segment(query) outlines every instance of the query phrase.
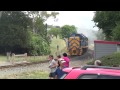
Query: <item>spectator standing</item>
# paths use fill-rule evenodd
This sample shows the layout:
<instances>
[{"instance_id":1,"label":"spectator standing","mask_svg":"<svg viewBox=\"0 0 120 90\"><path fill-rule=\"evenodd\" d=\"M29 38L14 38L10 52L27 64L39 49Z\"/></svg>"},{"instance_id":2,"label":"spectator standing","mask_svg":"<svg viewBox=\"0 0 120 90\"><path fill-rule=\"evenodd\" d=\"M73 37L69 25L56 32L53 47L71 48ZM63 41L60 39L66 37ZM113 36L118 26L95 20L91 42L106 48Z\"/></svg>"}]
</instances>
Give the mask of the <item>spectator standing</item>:
<instances>
[{"instance_id":1,"label":"spectator standing","mask_svg":"<svg viewBox=\"0 0 120 90\"><path fill-rule=\"evenodd\" d=\"M69 60L67 53L63 53L63 58L65 61L64 65L65 67L69 67L70 58Z\"/></svg>"},{"instance_id":2,"label":"spectator standing","mask_svg":"<svg viewBox=\"0 0 120 90\"><path fill-rule=\"evenodd\" d=\"M57 63L54 59L53 55L49 55L49 57L50 63L49 61L50 65L49 64L50 71L49 78L52 79L56 78L55 77L55 72L57 67Z\"/></svg>"}]
</instances>

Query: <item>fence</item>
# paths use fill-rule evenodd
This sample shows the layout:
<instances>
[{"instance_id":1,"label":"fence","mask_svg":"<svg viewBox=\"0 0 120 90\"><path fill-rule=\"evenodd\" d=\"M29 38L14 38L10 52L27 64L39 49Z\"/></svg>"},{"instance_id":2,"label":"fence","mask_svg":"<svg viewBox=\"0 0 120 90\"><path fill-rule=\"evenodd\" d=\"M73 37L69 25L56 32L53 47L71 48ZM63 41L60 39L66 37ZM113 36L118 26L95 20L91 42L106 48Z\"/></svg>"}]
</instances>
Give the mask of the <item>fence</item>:
<instances>
[{"instance_id":1,"label":"fence","mask_svg":"<svg viewBox=\"0 0 120 90\"><path fill-rule=\"evenodd\" d=\"M16 54L12 53L12 55L11 62L14 63L19 60L16 60L17 57L17 59L22 57L24 61L25 61L29 60L27 58L27 53L21 54Z\"/></svg>"},{"instance_id":2,"label":"fence","mask_svg":"<svg viewBox=\"0 0 120 90\"><path fill-rule=\"evenodd\" d=\"M31 62L38 62L48 60L49 55L33 56L28 56L27 53L22 54L18 54L12 53L11 55L11 52L7 52L7 61L11 62L13 64L17 62L24 62L22 61ZM65 46L62 50L57 49L55 52L54 54L53 52L53 55L56 59L57 55L61 55L68 50L66 48Z\"/></svg>"}]
</instances>

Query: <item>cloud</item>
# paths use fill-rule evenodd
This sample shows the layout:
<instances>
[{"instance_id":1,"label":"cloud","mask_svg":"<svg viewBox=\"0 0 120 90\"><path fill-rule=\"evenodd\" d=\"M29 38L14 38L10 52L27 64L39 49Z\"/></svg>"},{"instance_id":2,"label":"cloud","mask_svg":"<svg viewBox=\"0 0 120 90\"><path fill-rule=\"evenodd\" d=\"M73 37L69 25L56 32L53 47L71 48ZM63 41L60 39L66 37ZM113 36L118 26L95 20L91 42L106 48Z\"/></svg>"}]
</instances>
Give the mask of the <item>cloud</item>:
<instances>
[{"instance_id":1,"label":"cloud","mask_svg":"<svg viewBox=\"0 0 120 90\"><path fill-rule=\"evenodd\" d=\"M56 11L59 12L59 15L57 16L58 20L57 22L53 22L55 21L51 18L47 20L47 23L51 25L55 25L62 26L67 24L68 25L75 25L76 27L90 29L96 30L99 28L93 28L94 24L95 25L93 21L92 20L94 15L94 11Z\"/></svg>"}]
</instances>

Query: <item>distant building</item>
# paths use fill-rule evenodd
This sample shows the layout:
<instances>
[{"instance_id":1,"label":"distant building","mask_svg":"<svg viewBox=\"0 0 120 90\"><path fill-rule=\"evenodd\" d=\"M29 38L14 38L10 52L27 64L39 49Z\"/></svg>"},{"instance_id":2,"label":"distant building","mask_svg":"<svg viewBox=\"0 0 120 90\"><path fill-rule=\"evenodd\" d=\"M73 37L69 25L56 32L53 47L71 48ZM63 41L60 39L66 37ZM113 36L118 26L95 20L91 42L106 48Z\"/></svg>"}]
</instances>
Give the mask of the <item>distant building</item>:
<instances>
[{"instance_id":1,"label":"distant building","mask_svg":"<svg viewBox=\"0 0 120 90\"><path fill-rule=\"evenodd\" d=\"M98 40L95 40L94 43L94 59L98 59L104 56L112 54L112 53L120 51L120 42L108 41L104 41L100 40L102 41Z\"/></svg>"}]
</instances>

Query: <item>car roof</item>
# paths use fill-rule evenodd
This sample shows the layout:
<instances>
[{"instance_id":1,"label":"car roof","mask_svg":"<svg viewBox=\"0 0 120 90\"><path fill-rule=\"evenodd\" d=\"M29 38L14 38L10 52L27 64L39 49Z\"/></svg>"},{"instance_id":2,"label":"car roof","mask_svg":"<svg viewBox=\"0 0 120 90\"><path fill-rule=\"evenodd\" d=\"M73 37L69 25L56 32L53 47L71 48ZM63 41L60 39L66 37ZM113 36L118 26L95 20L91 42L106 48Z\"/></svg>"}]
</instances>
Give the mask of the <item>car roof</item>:
<instances>
[{"instance_id":1,"label":"car roof","mask_svg":"<svg viewBox=\"0 0 120 90\"><path fill-rule=\"evenodd\" d=\"M89 74L102 75L115 76L120 76L120 69L119 71L117 70L112 71L114 70L106 70L108 71L100 69L98 70L99 69L93 70L83 70L79 68L75 68L77 69L71 69L70 73L67 74L67 79L75 79L82 75L87 74L88 75ZM66 68L64 71L67 70ZM69 70L70 70L70 69L69 68ZM66 79L66 78L65 77L65 79Z\"/></svg>"},{"instance_id":2,"label":"car roof","mask_svg":"<svg viewBox=\"0 0 120 90\"><path fill-rule=\"evenodd\" d=\"M102 74L111 75L115 75L120 76L120 70L110 69L96 68L88 68L85 70L83 70L79 67L75 67L77 68L67 68L62 71L64 71L69 73L71 71L77 73L81 72L94 74L98 74L98 73ZM92 71L93 71L93 72L92 73Z\"/></svg>"}]
</instances>

